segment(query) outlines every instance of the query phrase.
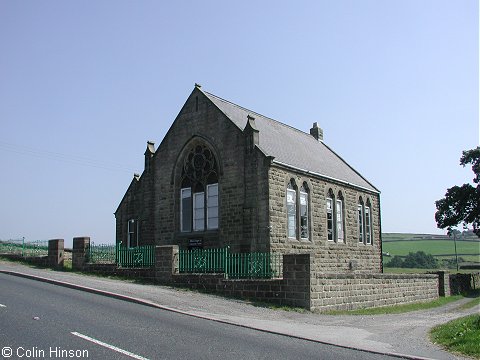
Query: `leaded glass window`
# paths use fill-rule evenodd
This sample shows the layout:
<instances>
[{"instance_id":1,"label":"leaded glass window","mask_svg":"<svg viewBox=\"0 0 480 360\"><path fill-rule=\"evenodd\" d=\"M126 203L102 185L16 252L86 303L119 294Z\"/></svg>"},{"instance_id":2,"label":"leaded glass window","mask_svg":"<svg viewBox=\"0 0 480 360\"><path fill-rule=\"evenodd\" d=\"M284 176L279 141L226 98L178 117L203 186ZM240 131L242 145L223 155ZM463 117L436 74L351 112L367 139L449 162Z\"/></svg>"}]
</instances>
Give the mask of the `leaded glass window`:
<instances>
[{"instance_id":1,"label":"leaded glass window","mask_svg":"<svg viewBox=\"0 0 480 360\"><path fill-rule=\"evenodd\" d=\"M207 229L218 229L218 184L212 184L207 186Z\"/></svg>"},{"instance_id":2,"label":"leaded glass window","mask_svg":"<svg viewBox=\"0 0 480 360\"><path fill-rule=\"evenodd\" d=\"M182 170L181 189L180 193L181 199L180 207L181 217L181 222L180 227L182 232L203 231L206 229L213 230L218 229L219 223L219 208L218 175L216 159L209 147L203 144L195 143L189 150L184 158Z\"/></svg>"},{"instance_id":3,"label":"leaded glass window","mask_svg":"<svg viewBox=\"0 0 480 360\"><path fill-rule=\"evenodd\" d=\"M361 198L360 197L360 201L357 207L358 228L358 238L359 243L363 243L364 241L364 225L363 206L363 202Z\"/></svg>"},{"instance_id":4,"label":"leaded glass window","mask_svg":"<svg viewBox=\"0 0 480 360\"><path fill-rule=\"evenodd\" d=\"M301 239L309 239L309 226L308 215L309 211L308 206L308 193L305 186L302 186L300 190L300 235Z\"/></svg>"},{"instance_id":5,"label":"leaded glass window","mask_svg":"<svg viewBox=\"0 0 480 360\"><path fill-rule=\"evenodd\" d=\"M333 199L331 198L327 198L326 201L326 205L327 225L327 240L330 241L334 241L334 237L333 218Z\"/></svg>"},{"instance_id":6,"label":"leaded glass window","mask_svg":"<svg viewBox=\"0 0 480 360\"><path fill-rule=\"evenodd\" d=\"M365 207L365 243L368 245L372 244L372 233L371 214L371 209L369 201L367 201L367 203Z\"/></svg>"},{"instance_id":7,"label":"leaded glass window","mask_svg":"<svg viewBox=\"0 0 480 360\"><path fill-rule=\"evenodd\" d=\"M296 191L293 187L291 183L287 187L287 216L288 238L296 238L297 229L296 204Z\"/></svg>"}]
</instances>

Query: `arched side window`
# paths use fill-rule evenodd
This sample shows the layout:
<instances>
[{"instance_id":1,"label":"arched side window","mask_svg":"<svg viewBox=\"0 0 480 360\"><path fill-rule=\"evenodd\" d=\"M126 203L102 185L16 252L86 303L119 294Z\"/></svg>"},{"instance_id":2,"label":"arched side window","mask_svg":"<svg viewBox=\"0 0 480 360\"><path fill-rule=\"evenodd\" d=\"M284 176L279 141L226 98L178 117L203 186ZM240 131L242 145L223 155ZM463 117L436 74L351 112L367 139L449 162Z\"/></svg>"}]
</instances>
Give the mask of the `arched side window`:
<instances>
[{"instance_id":1,"label":"arched side window","mask_svg":"<svg viewBox=\"0 0 480 360\"><path fill-rule=\"evenodd\" d=\"M364 205L362 197L360 197L359 200L357 207L358 230L358 239L359 243L364 243Z\"/></svg>"},{"instance_id":2,"label":"arched side window","mask_svg":"<svg viewBox=\"0 0 480 360\"><path fill-rule=\"evenodd\" d=\"M365 210L365 244L370 245L372 244L372 222L371 205L369 200L368 198L366 203Z\"/></svg>"},{"instance_id":3,"label":"arched side window","mask_svg":"<svg viewBox=\"0 0 480 360\"><path fill-rule=\"evenodd\" d=\"M359 243L367 245L373 245L372 222L372 215L371 204L368 198L365 205L362 198L360 196L359 201L357 208L358 218L358 227Z\"/></svg>"},{"instance_id":4,"label":"arched side window","mask_svg":"<svg viewBox=\"0 0 480 360\"><path fill-rule=\"evenodd\" d=\"M219 223L218 180L218 173L216 160L211 150L205 144L194 144L189 150L184 158L181 179L180 203L181 221L180 227L182 232L201 231L218 229Z\"/></svg>"},{"instance_id":5,"label":"arched side window","mask_svg":"<svg viewBox=\"0 0 480 360\"><path fill-rule=\"evenodd\" d=\"M297 237L297 205L296 207L297 199L297 193L295 184L293 178L287 185L286 199L287 211L287 229L288 237L296 239Z\"/></svg>"},{"instance_id":6,"label":"arched side window","mask_svg":"<svg viewBox=\"0 0 480 360\"><path fill-rule=\"evenodd\" d=\"M330 241L335 241L334 219L334 211L335 197L333 191L330 189L327 196L326 200L326 204L327 226L327 240Z\"/></svg>"},{"instance_id":7,"label":"arched side window","mask_svg":"<svg viewBox=\"0 0 480 360\"><path fill-rule=\"evenodd\" d=\"M308 240L310 231L309 230L309 195L307 183L303 183L300 189L299 196L300 204L299 208L300 228L300 238L303 240Z\"/></svg>"},{"instance_id":8,"label":"arched side window","mask_svg":"<svg viewBox=\"0 0 480 360\"><path fill-rule=\"evenodd\" d=\"M309 209L309 188L305 182L298 188L294 179L291 179L287 185L286 194L287 220L287 233L289 239L304 240L309 240L310 236Z\"/></svg>"},{"instance_id":9,"label":"arched side window","mask_svg":"<svg viewBox=\"0 0 480 360\"><path fill-rule=\"evenodd\" d=\"M337 197L336 204L335 212L336 214L336 241L339 242L345 242L344 229L344 215L343 206L344 202L343 200L343 196L341 192L339 192Z\"/></svg>"},{"instance_id":10,"label":"arched side window","mask_svg":"<svg viewBox=\"0 0 480 360\"><path fill-rule=\"evenodd\" d=\"M339 191L336 197L332 189L329 189L326 200L327 229L327 240L332 242L343 243L345 242L345 231L344 208L344 200L343 195L341 191Z\"/></svg>"}]
</instances>

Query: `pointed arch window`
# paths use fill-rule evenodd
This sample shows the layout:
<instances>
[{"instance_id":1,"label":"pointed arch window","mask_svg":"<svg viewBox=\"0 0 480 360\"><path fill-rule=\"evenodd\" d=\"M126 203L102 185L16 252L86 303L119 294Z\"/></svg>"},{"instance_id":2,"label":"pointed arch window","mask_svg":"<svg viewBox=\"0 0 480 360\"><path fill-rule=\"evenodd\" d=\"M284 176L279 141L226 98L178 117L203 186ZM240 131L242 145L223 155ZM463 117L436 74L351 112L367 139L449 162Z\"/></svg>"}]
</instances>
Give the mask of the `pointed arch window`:
<instances>
[{"instance_id":1,"label":"pointed arch window","mask_svg":"<svg viewBox=\"0 0 480 360\"><path fill-rule=\"evenodd\" d=\"M299 199L300 204L299 208L300 226L300 238L303 240L309 240L309 199L308 188L305 182L300 188Z\"/></svg>"},{"instance_id":2,"label":"pointed arch window","mask_svg":"<svg viewBox=\"0 0 480 360\"><path fill-rule=\"evenodd\" d=\"M358 228L358 235L359 243L364 243L364 205L362 197L359 197L359 202L357 206L357 210Z\"/></svg>"},{"instance_id":3,"label":"pointed arch window","mask_svg":"<svg viewBox=\"0 0 480 360\"><path fill-rule=\"evenodd\" d=\"M216 160L211 150L205 144L195 144L190 149L184 159L182 170L180 197L180 228L182 232L213 230L218 229L219 224L218 177L217 165Z\"/></svg>"},{"instance_id":4,"label":"pointed arch window","mask_svg":"<svg viewBox=\"0 0 480 360\"><path fill-rule=\"evenodd\" d=\"M296 205L297 201L297 193L295 185L292 180L287 186L287 197L286 201L287 207L287 230L289 238L297 238L297 209Z\"/></svg>"},{"instance_id":5,"label":"pointed arch window","mask_svg":"<svg viewBox=\"0 0 480 360\"><path fill-rule=\"evenodd\" d=\"M331 188L329 189L326 200L327 231L327 240L332 242L343 243L345 242L344 209L344 201L342 193L340 191L336 197Z\"/></svg>"},{"instance_id":6,"label":"pointed arch window","mask_svg":"<svg viewBox=\"0 0 480 360\"><path fill-rule=\"evenodd\" d=\"M344 229L344 224L343 197L341 192L339 192L337 197L336 204L335 215L336 213L336 241L339 242L345 242Z\"/></svg>"},{"instance_id":7,"label":"pointed arch window","mask_svg":"<svg viewBox=\"0 0 480 360\"><path fill-rule=\"evenodd\" d=\"M360 196L357 209L358 217L358 238L360 243L367 245L372 245L373 241L372 226L372 213L370 200L368 198L366 204L364 204L362 199Z\"/></svg>"},{"instance_id":8,"label":"pointed arch window","mask_svg":"<svg viewBox=\"0 0 480 360\"><path fill-rule=\"evenodd\" d=\"M365 244L370 245L372 244L372 227L371 220L372 216L371 211L371 205L369 200L368 199L365 208Z\"/></svg>"},{"instance_id":9,"label":"pointed arch window","mask_svg":"<svg viewBox=\"0 0 480 360\"><path fill-rule=\"evenodd\" d=\"M288 238L293 239L309 240L310 236L309 207L309 190L307 184L303 183L299 189L293 179L287 184L286 195L287 219L287 228Z\"/></svg>"},{"instance_id":10,"label":"pointed arch window","mask_svg":"<svg viewBox=\"0 0 480 360\"><path fill-rule=\"evenodd\" d=\"M326 201L326 205L327 225L327 240L330 241L334 241L335 239L334 222L334 203L335 197L332 190L330 188Z\"/></svg>"}]
</instances>

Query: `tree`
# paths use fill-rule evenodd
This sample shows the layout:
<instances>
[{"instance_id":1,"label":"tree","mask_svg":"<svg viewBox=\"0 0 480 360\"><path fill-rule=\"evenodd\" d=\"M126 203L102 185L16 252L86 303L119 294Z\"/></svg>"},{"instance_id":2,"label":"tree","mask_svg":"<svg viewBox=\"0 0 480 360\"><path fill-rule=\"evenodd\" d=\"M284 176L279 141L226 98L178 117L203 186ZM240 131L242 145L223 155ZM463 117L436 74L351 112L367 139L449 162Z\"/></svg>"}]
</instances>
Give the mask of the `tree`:
<instances>
[{"instance_id":1,"label":"tree","mask_svg":"<svg viewBox=\"0 0 480 360\"><path fill-rule=\"evenodd\" d=\"M448 189L444 198L435 202L437 210L435 214L435 218L438 227L443 229L447 228L451 232L452 228L461 224L466 227L468 224L472 224L474 233L480 238L480 146L474 149L464 151L460 161L460 165L465 166L472 163L472 170L475 175L473 181L476 185L476 187L469 184L465 184L461 186L455 186Z\"/></svg>"},{"instance_id":2,"label":"tree","mask_svg":"<svg viewBox=\"0 0 480 360\"><path fill-rule=\"evenodd\" d=\"M400 256L396 255L384 266L392 268L402 268L403 266L403 260Z\"/></svg>"},{"instance_id":3,"label":"tree","mask_svg":"<svg viewBox=\"0 0 480 360\"><path fill-rule=\"evenodd\" d=\"M419 251L415 253L411 252L405 257L402 267L407 268L416 268L429 269L433 269L437 268L438 264L436 259L431 254L427 254L423 251Z\"/></svg>"}]
</instances>

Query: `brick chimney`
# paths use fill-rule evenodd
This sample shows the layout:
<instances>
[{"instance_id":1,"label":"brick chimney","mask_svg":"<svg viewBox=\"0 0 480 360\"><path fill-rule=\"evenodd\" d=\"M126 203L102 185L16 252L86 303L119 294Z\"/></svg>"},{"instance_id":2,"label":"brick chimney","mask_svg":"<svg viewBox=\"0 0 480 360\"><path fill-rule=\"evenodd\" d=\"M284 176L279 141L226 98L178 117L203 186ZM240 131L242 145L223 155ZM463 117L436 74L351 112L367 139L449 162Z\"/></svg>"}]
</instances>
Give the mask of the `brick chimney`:
<instances>
[{"instance_id":1,"label":"brick chimney","mask_svg":"<svg viewBox=\"0 0 480 360\"><path fill-rule=\"evenodd\" d=\"M317 122L315 122L314 121L313 126L310 130L310 134L318 141L322 141L323 143L323 130L319 127L318 126Z\"/></svg>"}]
</instances>

